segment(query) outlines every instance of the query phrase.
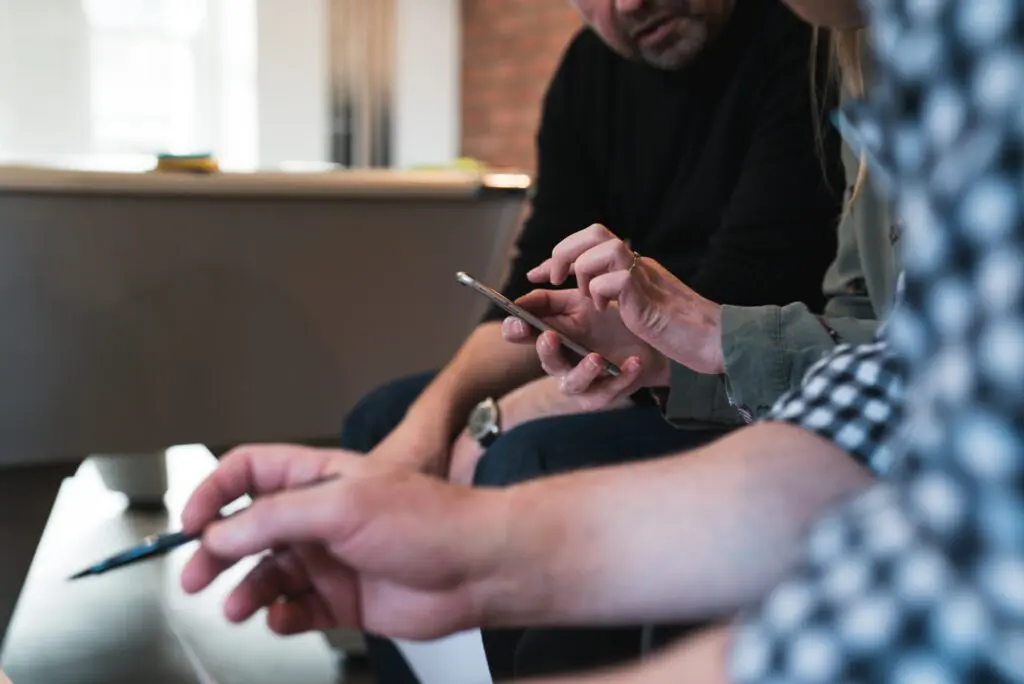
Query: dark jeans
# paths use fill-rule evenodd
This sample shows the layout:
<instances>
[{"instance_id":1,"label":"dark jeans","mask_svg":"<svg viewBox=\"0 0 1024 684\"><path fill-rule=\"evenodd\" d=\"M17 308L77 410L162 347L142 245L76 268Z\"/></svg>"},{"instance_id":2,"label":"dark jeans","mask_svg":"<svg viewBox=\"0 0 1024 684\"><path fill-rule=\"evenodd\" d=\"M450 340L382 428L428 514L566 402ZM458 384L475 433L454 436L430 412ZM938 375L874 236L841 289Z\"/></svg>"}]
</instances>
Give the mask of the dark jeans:
<instances>
[{"instance_id":1,"label":"dark jeans","mask_svg":"<svg viewBox=\"0 0 1024 684\"><path fill-rule=\"evenodd\" d=\"M617 411L545 418L526 423L501 436L479 461L474 480L475 485L500 487L548 475L590 467L642 460L694 448L720 437L724 433L677 430L665 422L654 406L638 406ZM638 627L615 629L549 629L483 630L483 640L493 678L541 676L593 668L631 660L640 655L641 631ZM342 448L367 453L397 426L414 400L433 378L431 373L398 380L381 388L364 398L346 418L341 435ZM419 684L395 646L387 639L368 637L368 651L379 684ZM654 643L659 643L668 632L655 633Z\"/></svg>"}]
</instances>

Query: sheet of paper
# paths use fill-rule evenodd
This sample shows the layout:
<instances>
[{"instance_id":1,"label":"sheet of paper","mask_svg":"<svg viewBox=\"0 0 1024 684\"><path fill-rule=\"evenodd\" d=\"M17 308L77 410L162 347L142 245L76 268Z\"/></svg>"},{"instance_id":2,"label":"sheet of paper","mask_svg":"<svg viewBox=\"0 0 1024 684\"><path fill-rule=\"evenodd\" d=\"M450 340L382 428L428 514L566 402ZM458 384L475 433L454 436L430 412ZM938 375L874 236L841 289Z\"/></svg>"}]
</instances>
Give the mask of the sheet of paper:
<instances>
[{"instance_id":1,"label":"sheet of paper","mask_svg":"<svg viewBox=\"0 0 1024 684\"><path fill-rule=\"evenodd\" d=\"M473 630L430 642L396 641L397 646L422 684L493 684L487 663L481 636L479 630Z\"/></svg>"}]
</instances>

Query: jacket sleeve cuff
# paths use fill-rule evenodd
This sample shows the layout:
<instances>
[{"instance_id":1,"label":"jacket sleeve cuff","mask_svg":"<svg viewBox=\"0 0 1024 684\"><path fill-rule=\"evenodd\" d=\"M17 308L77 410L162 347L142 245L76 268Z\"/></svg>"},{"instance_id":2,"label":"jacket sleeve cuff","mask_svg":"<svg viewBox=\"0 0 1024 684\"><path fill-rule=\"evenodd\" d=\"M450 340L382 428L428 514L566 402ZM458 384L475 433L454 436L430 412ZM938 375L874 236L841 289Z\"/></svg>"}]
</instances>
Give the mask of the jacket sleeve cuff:
<instances>
[{"instance_id":1,"label":"jacket sleeve cuff","mask_svg":"<svg viewBox=\"0 0 1024 684\"><path fill-rule=\"evenodd\" d=\"M673 361L671 365L671 373L669 393L663 407L664 418L676 427L684 428L733 427L742 425L747 422L730 403L723 376L699 374Z\"/></svg>"},{"instance_id":2,"label":"jacket sleeve cuff","mask_svg":"<svg viewBox=\"0 0 1024 684\"><path fill-rule=\"evenodd\" d=\"M797 303L783 307L773 306L747 307L723 306L721 312L721 329L725 374L721 376L700 375L678 364L672 363L670 391L664 412L666 420L678 426L738 425L766 417L777 400L799 384L809 368L839 343L860 343L872 340L878 323L873 321L850 319L824 319L812 313L805 305Z\"/></svg>"},{"instance_id":3,"label":"jacket sleeve cuff","mask_svg":"<svg viewBox=\"0 0 1024 684\"><path fill-rule=\"evenodd\" d=\"M770 306L752 307L722 306L721 322L726 391L729 399L740 411L756 418L762 418L768 414L776 401L789 390L798 385L805 371L824 354L837 344L836 334L802 304L792 304L785 307Z\"/></svg>"}]
</instances>

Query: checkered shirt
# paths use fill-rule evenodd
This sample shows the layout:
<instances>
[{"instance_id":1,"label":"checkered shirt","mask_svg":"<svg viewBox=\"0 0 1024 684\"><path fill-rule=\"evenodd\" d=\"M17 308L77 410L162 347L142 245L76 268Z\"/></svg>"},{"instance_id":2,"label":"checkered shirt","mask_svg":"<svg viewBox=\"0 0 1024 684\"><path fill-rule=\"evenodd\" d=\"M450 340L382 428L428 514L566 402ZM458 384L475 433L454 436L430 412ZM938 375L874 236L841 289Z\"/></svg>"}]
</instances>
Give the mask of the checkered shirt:
<instances>
[{"instance_id":1,"label":"checkered shirt","mask_svg":"<svg viewBox=\"0 0 1024 684\"><path fill-rule=\"evenodd\" d=\"M886 429L846 408L890 396L888 390L866 390L852 369L856 358L830 357L778 410L785 419L835 439L887 475L885 482L823 519L811 531L805 557L795 573L740 622L732 647L731 674L737 684L1024 682L1024 4L1018 0L869 0L870 38L878 69L869 101L852 117L891 189L905 227L905 297L889 320L886 341L907 372L902 424ZM878 456L876 444L887 436L892 455ZM878 379L888 362L875 358ZM843 416L859 426L847 431ZM846 366L830 376L832 363Z\"/></svg>"},{"instance_id":2,"label":"checkered shirt","mask_svg":"<svg viewBox=\"0 0 1024 684\"><path fill-rule=\"evenodd\" d=\"M778 400L767 420L794 424L832 441L878 474L887 473L893 461L892 432L901 420L903 412L904 386L901 363L884 339L870 344L839 346L810 369L800 386Z\"/></svg>"}]
</instances>

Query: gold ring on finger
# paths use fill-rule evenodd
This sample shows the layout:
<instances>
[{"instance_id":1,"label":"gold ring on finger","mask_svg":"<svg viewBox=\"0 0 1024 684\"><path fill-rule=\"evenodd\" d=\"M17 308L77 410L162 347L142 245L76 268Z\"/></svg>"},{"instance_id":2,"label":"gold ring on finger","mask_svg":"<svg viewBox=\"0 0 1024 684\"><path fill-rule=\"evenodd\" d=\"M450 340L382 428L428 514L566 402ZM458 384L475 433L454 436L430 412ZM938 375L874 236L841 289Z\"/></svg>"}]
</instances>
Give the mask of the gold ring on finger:
<instances>
[{"instance_id":1,"label":"gold ring on finger","mask_svg":"<svg viewBox=\"0 0 1024 684\"><path fill-rule=\"evenodd\" d=\"M634 250L632 252L632 259L630 264L627 270L628 273L632 273L636 267L641 257L640 253Z\"/></svg>"}]
</instances>

